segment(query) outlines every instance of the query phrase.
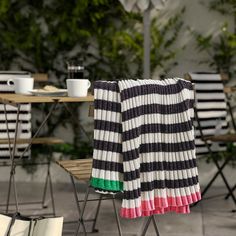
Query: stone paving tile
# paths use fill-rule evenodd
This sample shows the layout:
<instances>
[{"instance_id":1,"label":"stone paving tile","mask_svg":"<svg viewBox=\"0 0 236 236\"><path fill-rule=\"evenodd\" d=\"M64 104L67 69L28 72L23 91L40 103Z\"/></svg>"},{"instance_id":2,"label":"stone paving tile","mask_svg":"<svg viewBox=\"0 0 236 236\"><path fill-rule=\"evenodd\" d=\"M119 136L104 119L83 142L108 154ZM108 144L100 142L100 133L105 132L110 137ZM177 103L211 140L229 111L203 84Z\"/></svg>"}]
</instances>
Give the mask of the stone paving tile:
<instances>
[{"instance_id":1,"label":"stone paving tile","mask_svg":"<svg viewBox=\"0 0 236 236\"><path fill-rule=\"evenodd\" d=\"M200 212L195 212L193 209L190 214L184 215L178 214L167 214L155 217L159 220L158 221L159 231L162 232L162 235L173 234L177 234L184 235L188 232L188 235L199 235L199 236L203 234L202 227L202 216Z\"/></svg>"},{"instance_id":2,"label":"stone paving tile","mask_svg":"<svg viewBox=\"0 0 236 236\"><path fill-rule=\"evenodd\" d=\"M225 197L227 192L225 188L213 188L207 196L201 201L201 205L204 212L209 212L221 211L223 212L232 210L232 209L236 208L236 207L231 198L228 198L226 201ZM208 198L209 194L211 196ZM236 197L236 193L235 191L235 195Z\"/></svg>"},{"instance_id":3,"label":"stone paving tile","mask_svg":"<svg viewBox=\"0 0 236 236\"><path fill-rule=\"evenodd\" d=\"M224 194L221 196L219 196L215 198L205 200L201 202L202 210L203 226L204 236L210 236L212 235L216 236L220 236L224 235L227 236L236 235L236 213L232 213L232 209L235 209L236 207L231 199L225 200L224 198ZM225 193L225 189L213 189L213 192L221 193Z\"/></svg>"},{"instance_id":4,"label":"stone paving tile","mask_svg":"<svg viewBox=\"0 0 236 236\"><path fill-rule=\"evenodd\" d=\"M219 196L211 199L201 201L201 203L191 209L191 214L187 215L166 214L156 216L156 219L161 236L236 236L236 213L232 213L231 210L236 207L231 200L224 200L223 196ZM57 215L63 215L65 219L64 230L63 236L70 235L74 235L76 224L70 222L78 219L78 215L71 184L55 184L54 191ZM99 233L90 233L87 235L102 236L118 235L115 218L113 210L113 206L111 201L103 201L97 224L97 228L99 228ZM17 183L20 197L21 200L31 200L40 199L42 195L42 184L22 183ZM125 236L132 236L137 235L141 232L144 220L145 219L126 220L121 218L121 226ZM21 212L24 214L44 214L50 211L51 203L47 197L48 209L42 209L37 205L33 206L21 206ZM89 202L86 209L85 218L88 219L94 216L96 208L96 202ZM0 183L0 203L4 203L6 199L7 183ZM209 194L211 196L218 195L226 192L225 188L212 188ZM80 192L80 198L83 199L83 192L85 189L85 184L79 184L78 188ZM156 235L152 223L146 235L151 236ZM121 204L121 199L116 199L117 210ZM91 229L91 223L86 223L86 228ZM98 195L91 194L91 198ZM0 211L6 209L0 207Z\"/></svg>"},{"instance_id":5,"label":"stone paving tile","mask_svg":"<svg viewBox=\"0 0 236 236\"><path fill-rule=\"evenodd\" d=\"M223 236L221 235L230 236L235 236L236 234L236 217L235 213L230 213L226 212L224 215L222 212L208 212L210 213L205 213L203 214L204 224L204 236L213 236L211 235L218 236Z\"/></svg>"}]
</instances>

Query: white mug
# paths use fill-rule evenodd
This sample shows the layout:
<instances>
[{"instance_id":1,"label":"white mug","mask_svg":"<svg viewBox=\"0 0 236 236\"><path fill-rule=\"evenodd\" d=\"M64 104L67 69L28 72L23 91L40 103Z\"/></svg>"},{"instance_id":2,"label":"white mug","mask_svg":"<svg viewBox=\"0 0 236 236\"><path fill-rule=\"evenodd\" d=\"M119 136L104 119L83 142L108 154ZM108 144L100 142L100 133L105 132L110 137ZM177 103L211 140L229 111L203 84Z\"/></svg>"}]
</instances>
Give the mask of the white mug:
<instances>
[{"instance_id":1,"label":"white mug","mask_svg":"<svg viewBox=\"0 0 236 236\"><path fill-rule=\"evenodd\" d=\"M88 89L91 85L90 81L87 79L67 79L66 81L68 93L69 98L70 97L83 97L87 96L88 90Z\"/></svg>"},{"instance_id":2,"label":"white mug","mask_svg":"<svg viewBox=\"0 0 236 236\"><path fill-rule=\"evenodd\" d=\"M12 86L14 89L15 93L20 94L31 94L30 90L32 90L34 86L34 80L33 78L25 77L21 77L17 78L9 79L7 82L8 86Z\"/></svg>"}]
</instances>

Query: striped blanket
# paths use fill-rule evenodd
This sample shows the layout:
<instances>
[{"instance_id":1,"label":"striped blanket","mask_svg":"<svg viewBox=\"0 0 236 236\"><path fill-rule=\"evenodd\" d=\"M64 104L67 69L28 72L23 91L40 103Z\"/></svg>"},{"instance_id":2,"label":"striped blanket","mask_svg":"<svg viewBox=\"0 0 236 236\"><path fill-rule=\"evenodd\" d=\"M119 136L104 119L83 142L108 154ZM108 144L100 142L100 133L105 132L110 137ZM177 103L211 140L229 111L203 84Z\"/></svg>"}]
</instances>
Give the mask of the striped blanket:
<instances>
[{"instance_id":1,"label":"striped blanket","mask_svg":"<svg viewBox=\"0 0 236 236\"><path fill-rule=\"evenodd\" d=\"M201 199L198 178L198 173L196 165L193 125L193 91L191 82L180 79L167 79L162 81L154 80L125 80L117 82L97 81L94 86L95 105L94 118L95 119L93 165L91 183L93 187L101 191L116 192L123 192L124 196L120 213L122 217L133 218L155 214L161 214L171 211L178 213L190 213L189 205Z\"/></svg>"},{"instance_id":2,"label":"striped blanket","mask_svg":"<svg viewBox=\"0 0 236 236\"><path fill-rule=\"evenodd\" d=\"M190 74L192 81L195 85L196 99L196 109L198 113L198 116L202 131L204 136L209 136L217 134L227 134L229 131L228 123L226 119L227 115L227 111L226 96L224 92L224 88L220 74L195 74ZM209 153L209 151L204 141L202 141L199 128L196 121L195 124L195 137L196 153L197 157L199 157ZM226 151L226 144L219 142L214 142L211 146L212 152Z\"/></svg>"}]
</instances>

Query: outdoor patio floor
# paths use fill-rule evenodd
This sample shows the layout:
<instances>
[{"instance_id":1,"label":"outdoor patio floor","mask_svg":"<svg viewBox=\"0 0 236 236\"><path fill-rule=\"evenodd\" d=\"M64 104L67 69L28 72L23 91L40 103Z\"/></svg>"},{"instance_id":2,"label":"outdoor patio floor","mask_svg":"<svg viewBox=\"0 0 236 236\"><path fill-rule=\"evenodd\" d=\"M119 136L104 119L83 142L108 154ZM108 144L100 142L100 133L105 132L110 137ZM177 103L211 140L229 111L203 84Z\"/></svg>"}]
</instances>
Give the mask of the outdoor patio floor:
<instances>
[{"instance_id":1,"label":"outdoor patio floor","mask_svg":"<svg viewBox=\"0 0 236 236\"><path fill-rule=\"evenodd\" d=\"M210 194L217 197L201 201L199 204L191 209L191 214L187 215L168 214L156 216L157 223L159 228L160 235L165 236L236 236L236 213L231 212L232 209L236 208L232 202L231 199L225 200L222 194L226 192L224 188L217 188L211 189ZM76 220L78 215L76 209L72 187L70 184L54 184L54 191L57 215L63 215L65 223L63 235L73 235L75 228L75 224L70 222ZM116 224L111 201L103 201L99 215L97 226L99 233L93 233L93 235L99 236L118 235ZM31 201L39 200L42 193L43 184L25 183L17 183L20 201L26 200ZM121 219L121 224L123 232L125 236L138 235L141 231L144 219L127 220ZM51 209L50 201L48 199L48 209L40 209L40 205L28 205L20 206L22 214L44 214L50 211ZM0 204L5 203L7 190L7 182L0 182ZM89 202L86 211L85 218L89 219L94 215L96 203L94 202ZM146 235L155 235L152 223ZM85 188L85 184L79 184L78 187L81 192L80 197L83 198L82 193ZM86 223L88 230L91 228L91 223ZM117 205L119 208L121 202L118 198ZM4 208L0 207L2 213Z\"/></svg>"}]
</instances>

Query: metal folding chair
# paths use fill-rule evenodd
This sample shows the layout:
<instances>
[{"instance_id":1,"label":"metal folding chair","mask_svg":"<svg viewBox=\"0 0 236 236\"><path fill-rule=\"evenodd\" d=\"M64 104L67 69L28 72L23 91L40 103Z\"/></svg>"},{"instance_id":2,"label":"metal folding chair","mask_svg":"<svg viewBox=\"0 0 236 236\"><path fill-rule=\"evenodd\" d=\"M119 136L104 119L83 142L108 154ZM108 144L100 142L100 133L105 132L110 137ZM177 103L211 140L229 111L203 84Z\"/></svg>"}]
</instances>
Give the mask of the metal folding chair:
<instances>
[{"instance_id":1,"label":"metal folding chair","mask_svg":"<svg viewBox=\"0 0 236 236\"><path fill-rule=\"evenodd\" d=\"M236 204L236 199L230 186L223 172L223 170L229 162L234 156L230 156L225 159L222 165L220 165L217 157L220 152L223 156L228 143L232 143L236 141L236 134L229 134L227 118L227 112L232 116L232 112L230 102L225 95L223 85L221 80L215 81L210 79L213 75L205 74L201 74L203 80L201 81L195 80L191 77L194 75L187 75L193 82L195 86L195 94L196 100L195 104L196 134L196 148L198 156L209 155L211 158L217 169L217 171L202 192L202 196L204 196L219 175L221 176L224 183L229 193L232 198L234 203ZM214 98L209 94L213 93ZM209 91L207 90L207 86L209 86ZM204 76L206 76L206 80L204 80ZM218 85L214 85L215 82Z\"/></svg>"},{"instance_id":2,"label":"metal folding chair","mask_svg":"<svg viewBox=\"0 0 236 236\"><path fill-rule=\"evenodd\" d=\"M107 196L103 194L99 194L99 198L95 198L89 199L89 196L91 189L89 182L91 176L92 166L92 159L77 159L79 160L74 160L58 161L57 163L66 171L70 174L70 176L73 188L74 194L75 199L79 216L78 219L77 223L77 227L75 233L76 236L79 234L80 226L81 228L82 225L84 234L87 235L87 231L85 226L85 222L90 221L88 222L93 222L91 232L99 232L96 228L97 219L99 214L101 203L101 201L106 200L112 200L114 213L115 214L116 222L119 234L121 236L122 234L119 217L116 207L115 200L115 195ZM87 203L91 201L97 201L98 203L95 211L95 215L93 219L84 220L84 214L86 207ZM77 188L75 183L75 179L79 181L85 181L87 185L86 192L83 200L79 200ZM82 201L83 202L82 209L80 204Z\"/></svg>"},{"instance_id":3,"label":"metal folding chair","mask_svg":"<svg viewBox=\"0 0 236 236\"><path fill-rule=\"evenodd\" d=\"M91 232L98 232L98 229L96 229L96 225L102 201L105 200L112 200L115 217L118 230L120 236L122 236L122 232L118 212L116 208L115 199L115 195L109 195L99 194L99 198L95 198L89 199L89 196L91 189L89 182L91 176L92 166L92 159L79 159L77 160L72 160L58 161L57 163L66 171L70 174L71 181L73 188L74 195L79 217L78 216L77 227L75 233L76 236L79 234L80 227L82 226L84 234L87 235L87 232L85 224L87 222L93 222ZM153 223L155 232L157 236L160 236L154 214L153 216L147 217L142 227L141 233L138 235L145 236L149 226L152 221ZM93 219L84 220L84 214L86 207L87 203L91 201L96 201L98 202ZM83 200L79 200L77 188L74 180L81 181L85 181L87 184L86 192ZM84 202L81 208L80 203Z\"/></svg>"},{"instance_id":4,"label":"metal folding chair","mask_svg":"<svg viewBox=\"0 0 236 236\"><path fill-rule=\"evenodd\" d=\"M96 225L99 212L102 200L112 200L118 231L120 236L122 235L122 232L118 213L116 208L115 201L115 195L109 195L99 194L99 198L95 199L89 199L89 195L91 188L89 182L91 176L92 168L92 159L84 159L86 160L80 159L82 160L76 160L58 161L57 163L70 174L71 182L73 187L74 195L79 215L78 223L75 235L78 235L80 228L82 224L84 234L87 234L86 228L84 223L87 221L92 221L93 223L92 227L91 232L98 232ZM99 201L95 212L95 216L93 219L85 220L83 219L84 213L88 201ZM151 222L153 222L154 228L157 236L160 236L158 229L157 223L156 222L154 214L153 216L147 217L142 227L141 233L138 235L145 236L149 226ZM87 181L87 189L83 200L79 200L78 193L75 182L75 179L79 181ZM94 117L94 104L90 104L89 108L88 117ZM80 205L81 201L83 203L82 210Z\"/></svg>"}]
</instances>

